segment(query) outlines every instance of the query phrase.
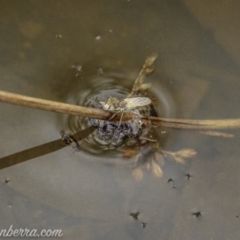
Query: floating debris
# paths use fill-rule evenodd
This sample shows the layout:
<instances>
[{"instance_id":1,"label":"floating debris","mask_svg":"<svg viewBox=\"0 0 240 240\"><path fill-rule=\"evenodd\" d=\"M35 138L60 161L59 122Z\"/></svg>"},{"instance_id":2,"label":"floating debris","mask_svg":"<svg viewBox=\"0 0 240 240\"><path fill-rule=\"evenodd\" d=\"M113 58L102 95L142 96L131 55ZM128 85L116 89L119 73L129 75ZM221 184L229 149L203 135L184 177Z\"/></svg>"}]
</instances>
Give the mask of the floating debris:
<instances>
[{"instance_id":1,"label":"floating debris","mask_svg":"<svg viewBox=\"0 0 240 240\"><path fill-rule=\"evenodd\" d=\"M146 222L141 222L143 228L146 228L147 224Z\"/></svg>"},{"instance_id":2,"label":"floating debris","mask_svg":"<svg viewBox=\"0 0 240 240\"><path fill-rule=\"evenodd\" d=\"M6 178L4 181L4 183L9 183L10 181L10 179Z\"/></svg>"},{"instance_id":3,"label":"floating debris","mask_svg":"<svg viewBox=\"0 0 240 240\"><path fill-rule=\"evenodd\" d=\"M143 168L145 168L152 171L153 175L159 178L161 178L163 174L162 168L164 164L164 160L169 157L176 161L178 163L184 164L186 159L194 157L196 155L196 151L192 149L183 149L179 151L175 152L173 152L165 151L159 148L158 144L154 144L156 145L150 145L147 147L143 147L140 151L134 158L135 164L135 168L132 173L132 174L136 181L140 181L142 179L143 175ZM175 182L171 178L167 181L169 182ZM177 188L174 185L173 188Z\"/></svg>"},{"instance_id":4,"label":"floating debris","mask_svg":"<svg viewBox=\"0 0 240 240\"><path fill-rule=\"evenodd\" d=\"M188 173L186 174L185 175L188 180L193 176L191 174Z\"/></svg>"},{"instance_id":5,"label":"floating debris","mask_svg":"<svg viewBox=\"0 0 240 240\"><path fill-rule=\"evenodd\" d=\"M203 215L201 213L199 210L198 212L194 212L191 214L197 218L198 218Z\"/></svg>"},{"instance_id":6,"label":"floating debris","mask_svg":"<svg viewBox=\"0 0 240 240\"><path fill-rule=\"evenodd\" d=\"M138 220L138 217L140 213L139 211L135 213L130 213L130 216L134 218L136 220Z\"/></svg>"}]
</instances>

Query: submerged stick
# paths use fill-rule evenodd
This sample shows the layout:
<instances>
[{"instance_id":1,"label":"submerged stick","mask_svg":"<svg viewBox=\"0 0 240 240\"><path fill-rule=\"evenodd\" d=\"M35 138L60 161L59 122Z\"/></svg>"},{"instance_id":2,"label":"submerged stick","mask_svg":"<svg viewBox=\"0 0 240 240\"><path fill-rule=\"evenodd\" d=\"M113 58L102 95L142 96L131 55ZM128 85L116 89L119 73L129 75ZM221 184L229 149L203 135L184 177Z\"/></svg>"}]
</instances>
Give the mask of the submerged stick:
<instances>
[{"instance_id":1,"label":"submerged stick","mask_svg":"<svg viewBox=\"0 0 240 240\"><path fill-rule=\"evenodd\" d=\"M69 104L37 98L21 95L4 91L0 91L0 101L7 103L23 106L44 110L49 111L68 114L72 115L76 115L104 120L108 120L112 116L111 112L95 108L86 107ZM140 116L145 122L151 121L151 125L164 127L176 129L197 130L222 129L233 129L240 128L240 119L213 120L199 120L177 119L173 119L163 118L144 116ZM123 121L131 119L136 116L132 113L126 113L123 117ZM110 121L119 121L120 116L118 116L122 114L118 114Z\"/></svg>"}]
</instances>

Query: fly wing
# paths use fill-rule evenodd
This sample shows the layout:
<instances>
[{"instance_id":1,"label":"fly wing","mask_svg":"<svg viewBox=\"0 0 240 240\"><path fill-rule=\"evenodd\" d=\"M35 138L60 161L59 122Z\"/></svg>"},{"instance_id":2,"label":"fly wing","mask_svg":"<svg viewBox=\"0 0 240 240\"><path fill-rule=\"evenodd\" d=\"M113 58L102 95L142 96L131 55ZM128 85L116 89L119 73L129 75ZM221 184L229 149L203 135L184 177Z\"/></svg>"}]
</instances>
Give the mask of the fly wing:
<instances>
[{"instance_id":1,"label":"fly wing","mask_svg":"<svg viewBox=\"0 0 240 240\"><path fill-rule=\"evenodd\" d=\"M150 104L151 103L151 99L150 99L146 97L137 97L133 98L128 98L124 99L124 101L126 104L126 108L131 109L133 108L145 106Z\"/></svg>"}]
</instances>

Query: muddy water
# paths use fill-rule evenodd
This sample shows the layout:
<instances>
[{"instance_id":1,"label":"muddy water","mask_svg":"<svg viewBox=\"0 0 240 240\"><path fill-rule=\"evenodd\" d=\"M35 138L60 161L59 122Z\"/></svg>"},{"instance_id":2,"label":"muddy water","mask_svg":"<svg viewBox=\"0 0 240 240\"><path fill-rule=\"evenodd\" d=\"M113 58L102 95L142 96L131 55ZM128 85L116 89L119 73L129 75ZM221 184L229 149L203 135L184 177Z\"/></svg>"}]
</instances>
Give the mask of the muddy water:
<instances>
[{"instance_id":1,"label":"muddy water","mask_svg":"<svg viewBox=\"0 0 240 240\"><path fill-rule=\"evenodd\" d=\"M67 1L2 1L0 11L1 32L0 45L0 79L1 89L26 95L83 105L93 105L96 99L106 98L110 95L121 97L129 91L146 57L153 52L159 53L155 72L145 81L152 83L151 93L158 101L156 110L159 115L169 117L211 119L239 117L238 107L239 99L239 73L238 66L228 52L226 46L218 44L213 33L205 27L202 27L191 11L180 1ZM37 157L27 161L29 152L11 158L13 166L1 170L1 215L0 226L7 229L13 224L14 228L63 229L64 239L238 239L239 233L239 173L239 131L234 131L235 139L216 138L183 131L175 131L167 129L158 129L160 134L162 130L167 131L166 136L161 136L161 144L168 150L173 151L185 148L194 148L199 155L182 166L172 161L165 161L162 178L158 179L146 170L142 182L136 182L132 177L132 164L113 153L107 156L98 151L95 155L93 150L102 149L98 145L88 144L83 151L77 152L70 147L59 147L58 151L50 144L48 148L50 153L44 155L40 147L35 150ZM83 129L86 119L78 118L5 104L0 104L1 158L60 139L60 131L73 132ZM201 212L199 219L191 214ZM231 22L232 29L237 25L237 18L235 23ZM22 158L26 160L16 165ZM137 218L131 217L138 212Z\"/></svg>"}]
</instances>

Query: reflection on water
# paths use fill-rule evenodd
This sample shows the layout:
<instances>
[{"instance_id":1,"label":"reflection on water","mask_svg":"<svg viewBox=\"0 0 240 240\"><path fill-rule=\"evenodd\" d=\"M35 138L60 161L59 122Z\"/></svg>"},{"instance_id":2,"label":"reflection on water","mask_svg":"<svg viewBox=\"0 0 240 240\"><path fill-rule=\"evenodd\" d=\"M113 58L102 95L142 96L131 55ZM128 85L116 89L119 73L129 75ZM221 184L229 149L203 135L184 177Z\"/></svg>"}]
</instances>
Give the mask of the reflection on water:
<instances>
[{"instance_id":1,"label":"reflection on water","mask_svg":"<svg viewBox=\"0 0 240 240\"><path fill-rule=\"evenodd\" d=\"M188 0L114 1L79 1L75 0L63 1L24 1L2 0L0 11L0 54L1 89L26 95L90 106L95 106L99 100L112 96L122 99L129 90L144 60L150 53L155 52L159 54L155 73L146 81L152 83L151 93L158 101L156 111L159 116L210 119L239 117L239 73L238 64L228 52L237 52L238 46L232 43L240 41L216 41L219 35L215 34L213 27L217 25L219 31L229 39L229 34L221 30L221 24L208 25L210 18L201 25L201 13L212 15L208 9L216 10L220 19L222 10L231 16L231 3L227 4L228 11L224 11L222 3L216 7L213 2L209 7L201 5L201 11L189 6ZM197 157L185 165L168 162L164 164L164 175L160 180L147 173L142 182L136 183L131 176L132 169L128 161L123 161L111 156L107 157L91 154L85 151L75 152L70 147L42 156L36 156L33 160L25 162L1 171L1 212L0 226L7 228L14 223L14 227L39 228L62 228L65 239L217 239L239 239L239 199L240 193L237 187L240 183L239 174L239 137L236 131L235 139L227 140L194 134L182 131L176 132L161 128L156 131L161 137L162 145L172 151L188 147L194 148L198 153ZM4 104L0 104L1 158L31 148L59 139L61 130L72 134L88 125L87 119L59 115L42 111ZM232 33L237 32L239 27L239 18L237 14L230 18L226 17L222 20L225 31L227 24ZM83 143L92 146L89 140ZM4 180L9 178L10 182L5 184ZM185 174L190 174L191 178L187 179ZM201 216L195 217L199 211ZM166 135L160 133L166 131Z\"/></svg>"}]
</instances>

